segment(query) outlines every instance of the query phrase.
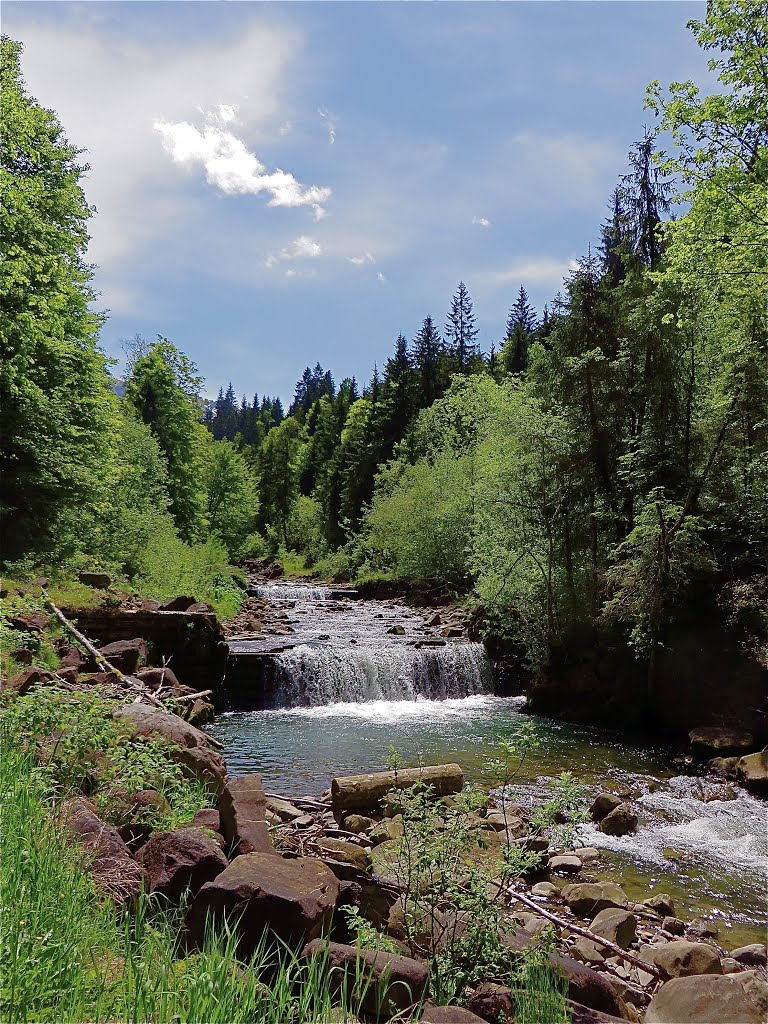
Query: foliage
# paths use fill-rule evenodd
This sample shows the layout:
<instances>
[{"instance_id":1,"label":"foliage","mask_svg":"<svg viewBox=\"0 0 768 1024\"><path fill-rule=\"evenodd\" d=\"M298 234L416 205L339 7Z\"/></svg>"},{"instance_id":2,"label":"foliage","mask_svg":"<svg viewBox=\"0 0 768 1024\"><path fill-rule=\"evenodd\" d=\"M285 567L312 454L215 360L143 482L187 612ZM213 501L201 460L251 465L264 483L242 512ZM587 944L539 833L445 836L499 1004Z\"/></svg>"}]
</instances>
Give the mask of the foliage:
<instances>
[{"instance_id":1,"label":"foliage","mask_svg":"<svg viewBox=\"0 0 768 1024\"><path fill-rule=\"evenodd\" d=\"M207 452L206 478L207 516L209 530L224 542L230 557L235 558L243 557L248 551L250 540L255 531L259 504L257 484L254 473L243 455L234 444L223 440L209 445Z\"/></svg>"}]
</instances>

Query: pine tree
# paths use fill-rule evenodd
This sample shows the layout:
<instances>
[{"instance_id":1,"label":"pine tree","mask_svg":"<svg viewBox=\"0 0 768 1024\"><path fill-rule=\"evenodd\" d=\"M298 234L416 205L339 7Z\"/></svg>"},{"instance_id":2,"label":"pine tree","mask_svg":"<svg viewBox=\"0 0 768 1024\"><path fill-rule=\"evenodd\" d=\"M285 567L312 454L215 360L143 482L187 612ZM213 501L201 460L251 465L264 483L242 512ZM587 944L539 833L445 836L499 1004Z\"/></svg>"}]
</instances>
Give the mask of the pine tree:
<instances>
[{"instance_id":1,"label":"pine tree","mask_svg":"<svg viewBox=\"0 0 768 1024\"><path fill-rule=\"evenodd\" d=\"M419 388L418 403L421 408L429 407L439 395L441 390L440 371L440 359L443 348L443 342L435 326L431 316L427 316L413 342L412 349L412 361L417 373Z\"/></svg>"},{"instance_id":2,"label":"pine tree","mask_svg":"<svg viewBox=\"0 0 768 1024\"><path fill-rule=\"evenodd\" d=\"M506 372L516 374L523 372L527 368L528 360L528 350L530 346L531 338L537 326L536 312L530 304L526 289L521 285L516 302L510 310L506 324L507 335L502 351L502 363Z\"/></svg>"},{"instance_id":3,"label":"pine tree","mask_svg":"<svg viewBox=\"0 0 768 1024\"><path fill-rule=\"evenodd\" d=\"M478 334L478 330L472 302L465 284L461 281L452 300L445 326L445 336L450 354L455 359L459 372L465 372L472 359L477 353L476 341Z\"/></svg>"},{"instance_id":4,"label":"pine tree","mask_svg":"<svg viewBox=\"0 0 768 1024\"><path fill-rule=\"evenodd\" d=\"M671 186L654 163L654 136L647 130L642 140L635 144L629 155L631 171L621 179L621 195L626 214L628 231L631 249L644 265L655 269L662 252L662 243L659 230L664 216L670 209Z\"/></svg>"}]
</instances>

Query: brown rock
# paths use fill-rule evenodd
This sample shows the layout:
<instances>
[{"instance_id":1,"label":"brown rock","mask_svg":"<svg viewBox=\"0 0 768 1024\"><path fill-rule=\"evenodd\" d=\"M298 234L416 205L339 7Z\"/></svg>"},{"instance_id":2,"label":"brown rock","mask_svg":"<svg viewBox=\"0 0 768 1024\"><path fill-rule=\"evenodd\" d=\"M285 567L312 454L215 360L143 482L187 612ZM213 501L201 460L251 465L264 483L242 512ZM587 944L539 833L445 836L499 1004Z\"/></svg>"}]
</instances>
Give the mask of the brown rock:
<instances>
[{"instance_id":1,"label":"brown rock","mask_svg":"<svg viewBox=\"0 0 768 1024\"><path fill-rule=\"evenodd\" d=\"M266 799L260 777L254 774L229 778L219 797L218 807L220 815L222 833L231 847L235 857L256 852L269 854L274 852L266 820Z\"/></svg>"},{"instance_id":2,"label":"brown rock","mask_svg":"<svg viewBox=\"0 0 768 1024\"><path fill-rule=\"evenodd\" d=\"M582 870L583 864L579 857L572 855L557 855L550 858L547 865L548 869L553 872L559 871L567 873L577 873Z\"/></svg>"},{"instance_id":3,"label":"brown rock","mask_svg":"<svg viewBox=\"0 0 768 1024\"><path fill-rule=\"evenodd\" d=\"M622 1018L626 1017L627 1008L623 1000L605 977L586 965L579 963L570 957L554 952L550 955L550 962L554 968L566 977L568 981L567 995L569 999L586 1007Z\"/></svg>"},{"instance_id":4,"label":"brown rock","mask_svg":"<svg viewBox=\"0 0 768 1024\"><path fill-rule=\"evenodd\" d=\"M225 919L235 928L238 938L238 952L241 959L248 959L262 938L265 928L271 929L278 938L295 947L328 931L339 894L339 883L331 871L317 859L307 858L286 859L272 853L250 853L238 857L212 881L202 886L190 906L185 922L191 940L200 946L204 937L207 919L216 927Z\"/></svg>"},{"instance_id":5,"label":"brown rock","mask_svg":"<svg viewBox=\"0 0 768 1024\"><path fill-rule=\"evenodd\" d=\"M514 1002L511 989L503 985L492 983L484 983L478 987L467 1003L468 1009L476 1014L483 1020L496 1024L513 1020Z\"/></svg>"},{"instance_id":6,"label":"brown rock","mask_svg":"<svg viewBox=\"0 0 768 1024\"><path fill-rule=\"evenodd\" d=\"M619 1017L590 1008L571 1000L567 1000L567 1004L570 1011L569 1024L625 1024L625 1019L638 1019L629 1017L625 1018Z\"/></svg>"},{"instance_id":7,"label":"brown rock","mask_svg":"<svg viewBox=\"0 0 768 1024\"><path fill-rule=\"evenodd\" d=\"M135 901L142 889L144 878L143 871L132 858L126 845L115 828L101 820L90 802L82 798L77 798L65 807L65 820L68 830L78 842L88 850L90 855L86 866L97 888L121 907Z\"/></svg>"},{"instance_id":8,"label":"brown rock","mask_svg":"<svg viewBox=\"0 0 768 1024\"><path fill-rule=\"evenodd\" d=\"M95 589L108 589L112 584L112 580L109 574L98 572L81 571L78 575L79 582Z\"/></svg>"},{"instance_id":9,"label":"brown rock","mask_svg":"<svg viewBox=\"0 0 768 1024\"><path fill-rule=\"evenodd\" d=\"M160 604L160 611L171 611L186 612L194 605L198 603L194 597L188 596L179 596Z\"/></svg>"},{"instance_id":10,"label":"brown rock","mask_svg":"<svg viewBox=\"0 0 768 1024\"><path fill-rule=\"evenodd\" d=\"M302 817L304 813L287 800L273 797L268 797L266 800L266 806L270 810L283 822L290 822Z\"/></svg>"},{"instance_id":11,"label":"brown rock","mask_svg":"<svg viewBox=\"0 0 768 1024\"><path fill-rule=\"evenodd\" d=\"M589 926L589 930L595 934L610 941L624 949L628 949L636 939L637 920L634 915L622 910L607 908L598 913Z\"/></svg>"},{"instance_id":12,"label":"brown rock","mask_svg":"<svg viewBox=\"0 0 768 1024\"><path fill-rule=\"evenodd\" d=\"M594 821L599 822L617 807L621 805L622 801L619 797L609 793L603 792L597 796L590 807L589 812Z\"/></svg>"},{"instance_id":13,"label":"brown rock","mask_svg":"<svg viewBox=\"0 0 768 1024\"><path fill-rule=\"evenodd\" d=\"M376 824L375 819L367 816L356 814L349 814L343 820L343 828L358 835L369 832Z\"/></svg>"},{"instance_id":14,"label":"brown rock","mask_svg":"<svg viewBox=\"0 0 768 1024\"><path fill-rule=\"evenodd\" d=\"M303 950L303 956L309 959L318 956L327 961L328 969L343 972L344 980L352 1005L356 1005L359 999L362 1010L386 1019L397 1013L406 1011L428 995L428 969L426 964L408 957L318 939L309 943Z\"/></svg>"},{"instance_id":15,"label":"brown rock","mask_svg":"<svg viewBox=\"0 0 768 1024\"><path fill-rule=\"evenodd\" d=\"M685 932L685 925L683 921L671 915L663 917L662 926L663 930L675 936L682 936Z\"/></svg>"},{"instance_id":16,"label":"brown rock","mask_svg":"<svg viewBox=\"0 0 768 1024\"><path fill-rule=\"evenodd\" d=\"M50 682L54 679L54 675L50 671L34 668L24 670L7 680L3 680L2 685L2 691L13 691L19 696L23 696L37 684Z\"/></svg>"},{"instance_id":17,"label":"brown rock","mask_svg":"<svg viewBox=\"0 0 768 1024\"><path fill-rule=\"evenodd\" d=\"M317 847L322 858L327 858L351 865L360 872L365 873L370 866L370 856L365 850L353 843L338 839L327 837L322 837L317 840Z\"/></svg>"},{"instance_id":18,"label":"brown rock","mask_svg":"<svg viewBox=\"0 0 768 1024\"><path fill-rule=\"evenodd\" d=\"M162 687L169 689L180 684L174 672L169 667L162 667L160 668L143 668L136 672L137 677L142 681L146 687L153 691L157 691ZM190 693L195 692L190 689ZM183 694L174 694L180 696Z\"/></svg>"},{"instance_id":19,"label":"brown rock","mask_svg":"<svg viewBox=\"0 0 768 1024\"><path fill-rule=\"evenodd\" d=\"M628 804L622 803L611 811L600 821L599 830L608 835L621 836L629 834L635 831L637 827L638 821L637 815L634 814Z\"/></svg>"},{"instance_id":20,"label":"brown rock","mask_svg":"<svg viewBox=\"0 0 768 1024\"><path fill-rule=\"evenodd\" d=\"M641 958L655 965L666 979L708 974L722 974L722 967L719 956L713 947L707 944L680 939L656 946L645 945L641 947L639 954Z\"/></svg>"},{"instance_id":21,"label":"brown rock","mask_svg":"<svg viewBox=\"0 0 768 1024\"><path fill-rule=\"evenodd\" d=\"M39 633L45 630L48 626L50 622L49 616L42 612L25 612L8 617L8 622L14 629L25 632Z\"/></svg>"},{"instance_id":22,"label":"brown rock","mask_svg":"<svg viewBox=\"0 0 768 1024\"><path fill-rule=\"evenodd\" d=\"M702 975L672 979L666 983L652 999L644 1019L645 1024L764 1024L768 1016L768 984L754 972L747 971L734 975Z\"/></svg>"},{"instance_id":23,"label":"brown rock","mask_svg":"<svg viewBox=\"0 0 768 1024\"><path fill-rule=\"evenodd\" d=\"M605 964L606 952L604 948L592 941L580 936L570 948L569 952L573 959L591 966L599 966Z\"/></svg>"},{"instance_id":24,"label":"brown rock","mask_svg":"<svg viewBox=\"0 0 768 1024\"><path fill-rule=\"evenodd\" d=\"M20 647L10 651L10 658L19 665L26 666L30 666L34 659L33 652L29 649L24 647Z\"/></svg>"},{"instance_id":25,"label":"brown rock","mask_svg":"<svg viewBox=\"0 0 768 1024\"><path fill-rule=\"evenodd\" d=\"M752 967L765 967L767 962L767 953L766 944L760 943L753 943L733 950L730 955L736 961L743 966Z\"/></svg>"},{"instance_id":26,"label":"brown rock","mask_svg":"<svg viewBox=\"0 0 768 1024\"><path fill-rule=\"evenodd\" d=\"M748 789L763 795L768 795L768 749L742 757L739 761L737 767L738 780Z\"/></svg>"},{"instance_id":27,"label":"brown rock","mask_svg":"<svg viewBox=\"0 0 768 1024\"><path fill-rule=\"evenodd\" d=\"M716 757L742 756L754 748L755 744L754 736L749 732L742 730L713 727L702 727L692 730L689 734L689 740L693 756L701 760L705 760Z\"/></svg>"},{"instance_id":28,"label":"brown rock","mask_svg":"<svg viewBox=\"0 0 768 1024\"><path fill-rule=\"evenodd\" d=\"M184 713L184 717L191 725L199 726L212 722L215 716L215 709L213 705L207 701L202 699L196 699L191 705L187 704L187 709Z\"/></svg>"},{"instance_id":29,"label":"brown rock","mask_svg":"<svg viewBox=\"0 0 768 1024\"><path fill-rule=\"evenodd\" d=\"M564 887L561 891L561 896L575 914L579 917L591 919L594 915L607 908L626 909L628 902L626 895L618 885L610 882L602 882L592 883L580 882Z\"/></svg>"},{"instance_id":30,"label":"brown rock","mask_svg":"<svg viewBox=\"0 0 768 1024\"><path fill-rule=\"evenodd\" d=\"M218 845L202 828L189 827L153 835L138 853L137 860L144 869L149 881L149 891L163 895L174 905L178 905L187 889L194 896L205 883L213 880L227 868L228 862Z\"/></svg>"},{"instance_id":31,"label":"brown rock","mask_svg":"<svg viewBox=\"0 0 768 1024\"><path fill-rule=\"evenodd\" d=\"M122 640L111 643L101 648L99 653L117 669L126 674L132 674L145 664L148 658L148 647L145 640L137 637L131 640Z\"/></svg>"},{"instance_id":32,"label":"brown rock","mask_svg":"<svg viewBox=\"0 0 768 1024\"><path fill-rule=\"evenodd\" d=\"M421 1019L426 1024L483 1024L484 1019L464 1007L456 1006L436 1005L428 1002L423 1008Z\"/></svg>"},{"instance_id":33,"label":"brown rock","mask_svg":"<svg viewBox=\"0 0 768 1024\"><path fill-rule=\"evenodd\" d=\"M198 827L206 828L218 833L221 832L220 815L218 810L214 808L206 808L196 812L192 820L192 825Z\"/></svg>"}]
</instances>

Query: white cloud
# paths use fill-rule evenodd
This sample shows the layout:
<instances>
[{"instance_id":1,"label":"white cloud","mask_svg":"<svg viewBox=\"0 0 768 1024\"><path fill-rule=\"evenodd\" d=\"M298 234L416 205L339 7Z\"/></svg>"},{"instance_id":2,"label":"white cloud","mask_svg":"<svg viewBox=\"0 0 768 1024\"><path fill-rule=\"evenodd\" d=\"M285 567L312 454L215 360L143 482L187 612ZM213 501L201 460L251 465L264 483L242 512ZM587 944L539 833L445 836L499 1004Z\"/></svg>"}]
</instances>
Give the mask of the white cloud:
<instances>
[{"instance_id":1,"label":"white cloud","mask_svg":"<svg viewBox=\"0 0 768 1024\"><path fill-rule=\"evenodd\" d=\"M489 270L476 275L479 284L493 287L505 285L531 285L554 288L560 288L565 276L579 266L573 258L536 257L525 260L518 260L508 267L500 270Z\"/></svg>"},{"instance_id":2,"label":"white cloud","mask_svg":"<svg viewBox=\"0 0 768 1024\"><path fill-rule=\"evenodd\" d=\"M317 214L331 194L330 187L304 186L292 174L279 169L268 173L265 167L237 136L211 123L209 118L202 130L185 121L173 123L157 119L153 124L154 130L161 136L164 148L176 164L189 165L201 164L205 170L207 182L227 195L259 194L266 191L271 197L267 205L274 207L310 206Z\"/></svg>"},{"instance_id":3,"label":"white cloud","mask_svg":"<svg viewBox=\"0 0 768 1024\"><path fill-rule=\"evenodd\" d=\"M348 256L344 258L350 263L357 266L361 266L367 264L371 264L375 262L375 258L370 252L366 251L362 255L351 257Z\"/></svg>"},{"instance_id":4,"label":"white cloud","mask_svg":"<svg viewBox=\"0 0 768 1024\"><path fill-rule=\"evenodd\" d=\"M328 133L329 143L333 146L336 136L336 125L335 116L330 113L326 108L322 107L317 109L320 116L326 123Z\"/></svg>"},{"instance_id":5,"label":"white cloud","mask_svg":"<svg viewBox=\"0 0 768 1024\"><path fill-rule=\"evenodd\" d=\"M474 225L478 225L484 227L488 227L491 225L491 221L485 217L481 217L473 216L471 223Z\"/></svg>"},{"instance_id":6,"label":"white cloud","mask_svg":"<svg viewBox=\"0 0 768 1024\"><path fill-rule=\"evenodd\" d=\"M387 279L385 275L381 272L377 272L377 280L382 283L387 283Z\"/></svg>"},{"instance_id":7,"label":"white cloud","mask_svg":"<svg viewBox=\"0 0 768 1024\"><path fill-rule=\"evenodd\" d=\"M279 134L283 137L289 134L293 130L293 125L291 121L287 120L280 125L279 130Z\"/></svg>"},{"instance_id":8,"label":"white cloud","mask_svg":"<svg viewBox=\"0 0 768 1024\"><path fill-rule=\"evenodd\" d=\"M324 254L323 246L314 239L306 235L302 235L293 240L290 247L286 247L279 251L268 255L265 261L265 267L270 268L283 261L296 259L317 258ZM287 272L286 272L286 276L296 276Z\"/></svg>"}]
</instances>

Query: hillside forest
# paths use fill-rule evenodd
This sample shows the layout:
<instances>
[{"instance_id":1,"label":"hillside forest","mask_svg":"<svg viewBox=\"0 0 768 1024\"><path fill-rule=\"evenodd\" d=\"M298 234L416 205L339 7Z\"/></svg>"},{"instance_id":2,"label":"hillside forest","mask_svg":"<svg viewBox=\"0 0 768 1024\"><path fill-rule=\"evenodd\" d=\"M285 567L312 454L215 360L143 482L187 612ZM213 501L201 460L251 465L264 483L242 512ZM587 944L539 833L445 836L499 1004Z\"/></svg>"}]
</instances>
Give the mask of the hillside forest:
<instances>
[{"instance_id":1,"label":"hillside forest","mask_svg":"<svg viewBox=\"0 0 768 1024\"><path fill-rule=\"evenodd\" d=\"M460 282L444 316L430 315L396 336L391 354L365 382L335 377L319 363L304 370L287 409L273 396L243 396L236 380L212 402L180 339L137 337L127 343L124 394L116 397L113 365L98 344L104 322L86 255L91 209L83 190L84 158L56 116L29 96L19 71L20 44L2 38L3 148L2 163L3 299L1 392L3 560L11 576L105 568L141 592L191 592L229 609L238 602L229 564L248 559L281 560L289 570L342 580L379 580L442 586L474 605L490 643L539 675L560 670L597 643L628 651L653 692L657 657L681 621L720 619L746 624L754 656L765 661L768 551L768 324L765 305L768 153L768 7L715 1L690 28L719 78L720 91L704 96L691 82L648 86L645 103L653 124L632 148L592 244L549 304L536 311L522 281L497 344L483 350L469 288Z\"/></svg>"}]
</instances>

